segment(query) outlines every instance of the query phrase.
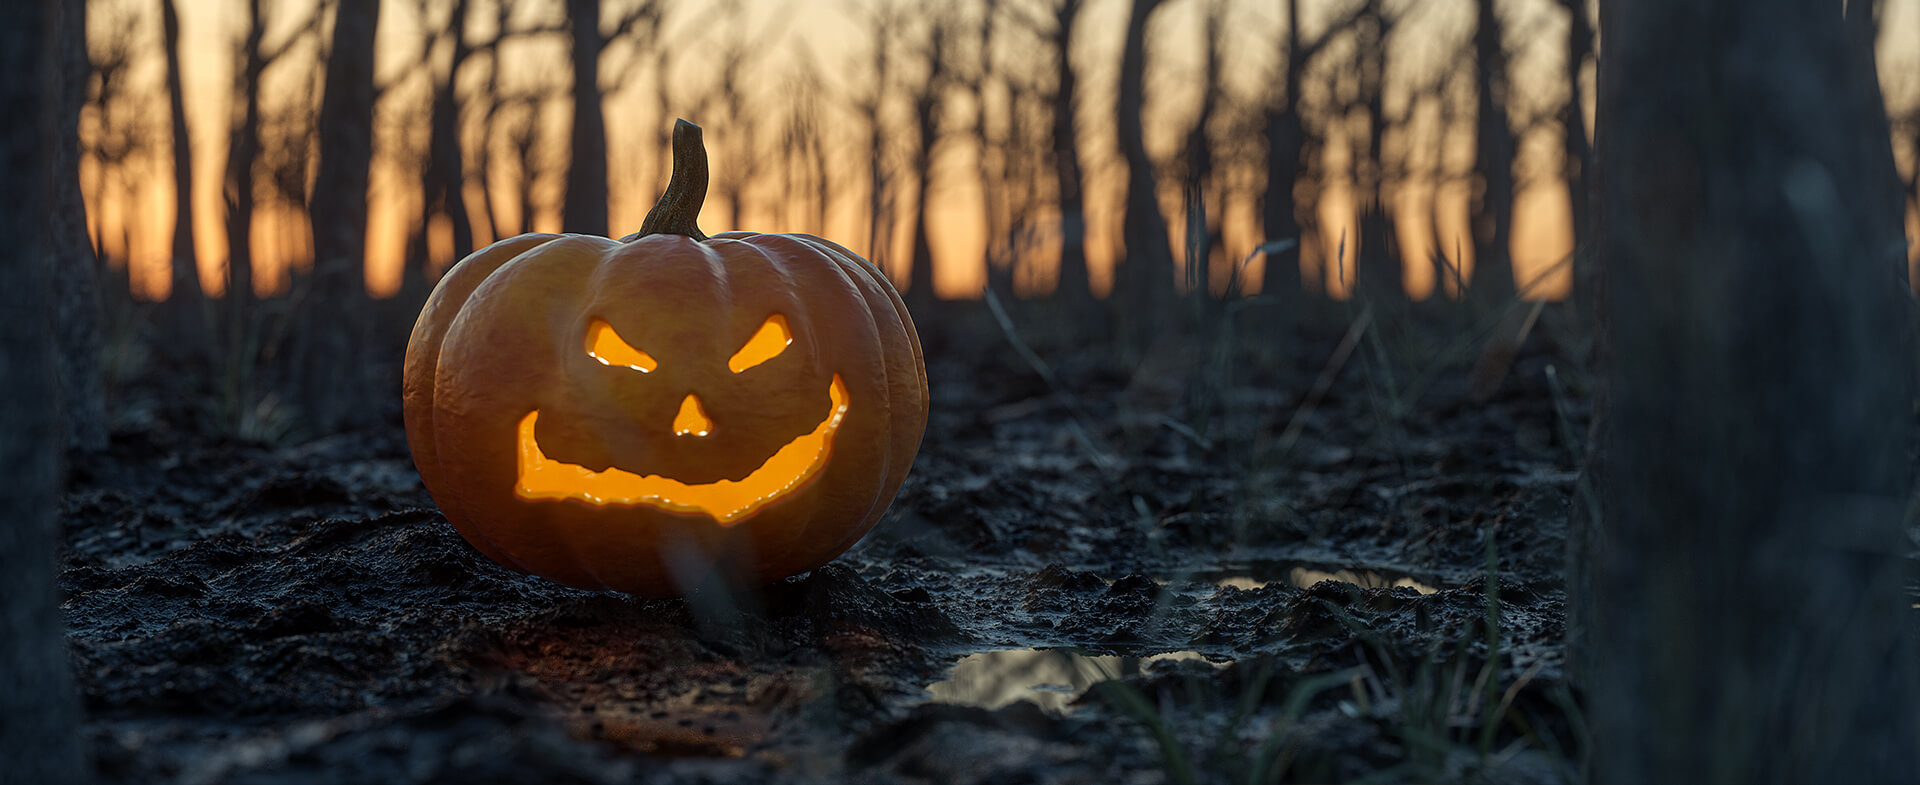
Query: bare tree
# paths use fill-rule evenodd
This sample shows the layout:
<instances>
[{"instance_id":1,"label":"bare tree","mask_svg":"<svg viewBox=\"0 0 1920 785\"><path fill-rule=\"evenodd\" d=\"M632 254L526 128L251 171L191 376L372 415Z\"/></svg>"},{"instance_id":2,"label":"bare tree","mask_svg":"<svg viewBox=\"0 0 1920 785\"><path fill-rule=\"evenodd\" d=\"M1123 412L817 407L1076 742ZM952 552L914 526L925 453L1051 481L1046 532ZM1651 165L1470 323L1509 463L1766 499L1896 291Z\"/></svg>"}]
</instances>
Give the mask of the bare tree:
<instances>
[{"instance_id":1,"label":"bare tree","mask_svg":"<svg viewBox=\"0 0 1920 785\"><path fill-rule=\"evenodd\" d=\"M1170 292L1173 281L1173 260L1167 225L1158 203L1157 184L1152 160L1145 145L1143 116L1145 107L1146 29L1153 12L1159 8L1162 0L1132 0L1120 65L1116 127L1128 174L1124 203L1123 232L1126 256L1122 269L1125 285L1115 287L1127 305L1135 343L1143 343L1157 331L1161 307Z\"/></svg>"},{"instance_id":2,"label":"bare tree","mask_svg":"<svg viewBox=\"0 0 1920 785\"><path fill-rule=\"evenodd\" d=\"M956 30L956 20L950 8L931 14L927 31L926 70L922 78L908 87L907 96L911 104L916 140L909 154L908 165L915 178L915 213L909 279L905 294L910 306L924 308L935 299L933 258L928 230L933 166L944 132L944 105L951 79L949 53Z\"/></svg>"},{"instance_id":3,"label":"bare tree","mask_svg":"<svg viewBox=\"0 0 1920 785\"><path fill-rule=\"evenodd\" d=\"M1335 33L1350 23L1353 11L1315 35L1307 36L1301 29L1298 0L1283 0L1282 12L1285 19L1284 50L1276 94L1270 98L1264 124L1267 147L1266 182L1260 202L1265 240L1293 239L1304 243L1295 194L1296 184L1305 179L1310 166L1304 155L1307 147L1307 132L1303 116L1301 95L1305 72ZM1278 265L1269 258L1262 290L1285 305L1297 301L1302 290L1297 250L1289 253L1293 263Z\"/></svg>"},{"instance_id":4,"label":"bare tree","mask_svg":"<svg viewBox=\"0 0 1920 785\"><path fill-rule=\"evenodd\" d=\"M1590 188L1594 162L1592 147L1585 120L1586 91L1582 78L1583 70L1593 58L1594 35L1589 19L1586 0L1558 0L1569 17L1563 78L1567 85L1568 96L1560 117L1563 134L1563 159L1562 174L1568 189L1571 207L1574 256L1572 261L1576 291L1589 290L1593 284L1594 266L1586 261L1590 255L1581 253L1592 235Z\"/></svg>"},{"instance_id":5,"label":"bare tree","mask_svg":"<svg viewBox=\"0 0 1920 785\"><path fill-rule=\"evenodd\" d=\"M0 178L15 191L0 209L0 223L13 241L0 251L0 308L12 322L0 334L0 386L10 401L0 412L6 438L0 441L0 717L0 748L8 751L7 774L21 781L59 785L84 781L78 704L72 686L54 572L59 526L61 420L57 338L52 329L57 313L46 298L60 267L84 261L66 257L47 226L70 226L75 219L60 192L78 192L72 168L55 166L76 156L71 122L64 117L73 104L63 77L69 66L61 55L77 53L68 30L83 28L80 4L40 0L11 6L7 25L0 25L0 105L10 120L0 134Z\"/></svg>"},{"instance_id":6,"label":"bare tree","mask_svg":"<svg viewBox=\"0 0 1920 785\"><path fill-rule=\"evenodd\" d=\"M773 50L774 38L786 30L785 23L774 21L763 25L758 32L749 31L743 23L723 46L717 57L719 61L713 86L705 91L693 110L694 115L706 117L724 116L727 130L721 137L721 160L726 162L712 182L712 194L725 206L714 225L730 230L739 227L742 215L749 212L748 200L754 195L750 186L760 179L767 166L768 151L760 144L761 117L756 98L750 91L753 81L751 71L762 56Z\"/></svg>"},{"instance_id":7,"label":"bare tree","mask_svg":"<svg viewBox=\"0 0 1920 785\"><path fill-rule=\"evenodd\" d=\"M801 57L799 64L789 78L782 135L782 147L787 155L781 168L782 192L786 195L787 221L815 233L824 233L825 217L832 191L821 110L825 91L817 65L809 53Z\"/></svg>"},{"instance_id":8,"label":"bare tree","mask_svg":"<svg viewBox=\"0 0 1920 785\"><path fill-rule=\"evenodd\" d=\"M50 11L50 39L58 42L45 84L52 92L45 114L52 119L51 140L45 142L46 161L52 172L45 201L47 214L37 226L47 234L44 246L51 264L60 388L65 411L67 445L86 450L104 449L107 439L104 386L101 376L99 325L101 320L96 259L86 231L86 209L78 186L78 119L86 100L86 82L89 69L86 41L86 10L82 3L57 3ZM10 117L27 117L31 114L14 114Z\"/></svg>"},{"instance_id":9,"label":"bare tree","mask_svg":"<svg viewBox=\"0 0 1920 785\"><path fill-rule=\"evenodd\" d=\"M139 157L147 143L145 130L138 121L137 100L130 83L130 76L137 57L137 23L131 16L121 13L102 20L99 24L109 32L97 35L84 51L88 56L90 93L87 100L92 110L92 132L83 152L96 163L90 188L94 199L104 201L112 198L110 191L131 162ZM103 221L95 221L91 242L106 255L109 226Z\"/></svg>"},{"instance_id":10,"label":"bare tree","mask_svg":"<svg viewBox=\"0 0 1920 785\"><path fill-rule=\"evenodd\" d=\"M1601 6L1606 51L1599 82L1601 333L1608 370L1593 459L1600 508L1571 539L1572 654L1588 680L1596 782L1910 782L1920 775L1914 711L1912 613L1906 593L1914 384L1913 305L1903 281L1902 205L1870 50L1847 26L1863 27L1867 3L1849 3L1845 19L1829 4L1750 0L1735 13L1709 0L1611 0Z\"/></svg>"},{"instance_id":11,"label":"bare tree","mask_svg":"<svg viewBox=\"0 0 1920 785\"><path fill-rule=\"evenodd\" d=\"M305 301L301 337L306 344L304 369L295 388L310 427L322 432L363 419L370 408L363 404L369 385L359 372L365 364L359 353L362 324L351 317L365 298L364 272L367 190L372 155L374 46L380 0L338 0L318 124L323 131L310 215L315 243L311 294ZM325 312L348 317L322 321L320 314Z\"/></svg>"},{"instance_id":12,"label":"bare tree","mask_svg":"<svg viewBox=\"0 0 1920 785\"><path fill-rule=\"evenodd\" d=\"M1063 172L1054 163L1054 96L1041 82L1045 69L1037 66L1030 69L1008 67L1006 75L1006 119L1003 133L994 142L999 154L995 175L997 207L1002 215L998 257L989 269L989 284L997 293L1010 298L1014 292L1014 283L1024 268L1030 275L1033 265L1021 263L1043 233L1043 224L1050 228L1060 249L1055 274L1054 300L1064 302L1092 303L1084 256L1084 218L1077 211L1070 225L1064 202L1057 203L1061 213L1050 222L1038 215L1038 208L1043 204L1042 193L1050 177L1056 186ZM1074 187L1074 198L1078 200L1079 174L1076 148L1072 170L1066 173ZM1069 253L1078 253L1075 274L1069 275ZM1079 231L1068 248L1067 230ZM1052 54L1037 46L1040 57L1052 58Z\"/></svg>"},{"instance_id":13,"label":"bare tree","mask_svg":"<svg viewBox=\"0 0 1920 785\"><path fill-rule=\"evenodd\" d=\"M240 30L234 88L238 104L232 122L224 187L228 249L227 286L229 344L237 353L242 343L255 292L252 277L252 240L253 218L261 184L258 171L263 151L262 137L265 118L261 93L261 80L266 68L299 44L308 35L317 33L320 15L316 13L284 39L269 47L264 37L268 23L264 16L262 0L246 0ZM242 358L229 368L250 361Z\"/></svg>"},{"instance_id":14,"label":"bare tree","mask_svg":"<svg viewBox=\"0 0 1920 785\"><path fill-rule=\"evenodd\" d=\"M235 119L229 144L225 189L227 215L228 257L226 289L231 330L238 335L246 308L243 304L253 297L251 244L254 201L254 167L260 146L260 80L268 63L274 58L263 47L265 21L262 17L261 0L246 0L235 88L240 105L239 116Z\"/></svg>"},{"instance_id":15,"label":"bare tree","mask_svg":"<svg viewBox=\"0 0 1920 785\"><path fill-rule=\"evenodd\" d=\"M868 257L884 271L893 236L892 213L894 197L886 161L888 154L888 137L884 129L887 98L894 81L892 53L893 41L906 19L905 14L893 3L886 0L876 0L873 5L860 11L864 23L870 29L873 48L870 64L871 86L854 97L855 110L863 120L864 135L863 146L867 156L868 234Z\"/></svg>"},{"instance_id":16,"label":"bare tree","mask_svg":"<svg viewBox=\"0 0 1920 785\"><path fill-rule=\"evenodd\" d=\"M1386 201L1387 173L1389 169L1384 141L1394 118L1389 118L1385 103L1389 45L1399 15L1386 10L1383 0L1366 0L1353 23L1356 91L1355 100L1365 124L1365 147L1352 155L1353 181L1361 201L1358 231L1358 253L1352 255L1354 288L1380 307L1394 307L1406 300L1403 263L1394 246Z\"/></svg>"},{"instance_id":17,"label":"bare tree","mask_svg":"<svg viewBox=\"0 0 1920 785\"><path fill-rule=\"evenodd\" d=\"M608 207L607 146L599 77L599 59L604 43L600 27L601 0L567 0L567 7L572 33L571 45L573 121L569 148L571 157L563 205L563 229L568 232L605 236L609 233Z\"/></svg>"},{"instance_id":18,"label":"bare tree","mask_svg":"<svg viewBox=\"0 0 1920 785\"><path fill-rule=\"evenodd\" d=\"M453 256L456 261L472 251L475 242L471 217L464 202L465 164L460 125L462 105L456 93L459 75L477 47L468 32L469 0L455 0L449 11L448 24L426 45L429 52L438 49L441 35L448 39L448 59L445 72L433 72L428 113L429 138L425 164L421 169L422 211L419 221L422 233L439 217L444 217L451 227ZM428 255L422 246L411 253L405 274L420 276L424 282ZM505 34L502 28L495 35Z\"/></svg>"},{"instance_id":19,"label":"bare tree","mask_svg":"<svg viewBox=\"0 0 1920 785\"><path fill-rule=\"evenodd\" d=\"M1004 80L993 57L996 21L1000 14L1000 0L981 0L978 17L973 20L972 36L973 50L971 58L955 57L953 80L972 102L972 115L961 131L977 151L975 173L981 188L981 206L985 224L986 247L984 252L989 286L1001 283L998 262L1005 258L1004 240L1006 221L1001 198L1004 191L1005 159L1004 142L996 145L990 125L990 108Z\"/></svg>"},{"instance_id":20,"label":"bare tree","mask_svg":"<svg viewBox=\"0 0 1920 785\"><path fill-rule=\"evenodd\" d=\"M500 97L496 102L501 108L501 113L509 118L501 128L520 175L513 191L513 215L517 216L518 225L508 225L500 218L495 232L503 236L533 231L534 189L548 168L538 152L541 139L539 118L544 97L539 91Z\"/></svg>"},{"instance_id":21,"label":"bare tree","mask_svg":"<svg viewBox=\"0 0 1920 785\"><path fill-rule=\"evenodd\" d=\"M1059 216L1059 257L1055 299L1071 304L1092 302L1085 246L1087 228L1083 190L1083 163L1080 150L1078 122L1079 93L1077 73L1071 60L1076 26L1084 6L1083 0L1054 0L1048 7L1049 19L1029 18L1024 23L1043 40L1045 51L1051 59L1052 89L1045 97L1050 109L1049 155Z\"/></svg>"},{"instance_id":22,"label":"bare tree","mask_svg":"<svg viewBox=\"0 0 1920 785\"><path fill-rule=\"evenodd\" d=\"M1216 178L1216 150L1211 134L1225 97L1222 76L1224 65L1226 5L1222 0L1211 0L1205 8L1202 26L1203 48L1200 108L1184 137L1181 159L1181 179L1193 202L1189 207L1203 212L1188 215L1186 221L1191 222L1198 218L1203 222L1204 236L1198 244L1190 244L1189 251L1202 250L1201 258L1186 258L1186 281L1194 297L1205 298L1210 295L1210 259L1204 252L1222 247L1223 215L1225 211L1225 192Z\"/></svg>"},{"instance_id":23,"label":"bare tree","mask_svg":"<svg viewBox=\"0 0 1920 785\"><path fill-rule=\"evenodd\" d=\"M166 78L172 134L173 179L176 214L172 242L172 282L170 299L178 301L173 308L185 318L190 318L202 294L197 269L197 255L193 218L193 198L192 143L187 123L179 52L181 40L177 11L178 0L160 0L163 34L163 47L167 71Z\"/></svg>"},{"instance_id":24,"label":"bare tree","mask_svg":"<svg viewBox=\"0 0 1920 785\"><path fill-rule=\"evenodd\" d=\"M1471 297L1484 305L1502 305L1512 300L1517 289L1511 258L1511 249L1515 180L1513 170L1517 142L1508 114L1510 83L1508 57L1504 25L1493 0L1475 0L1475 28L1473 43L1477 77L1476 142L1476 167L1479 173L1478 199L1472 215L1478 246L1468 291Z\"/></svg>"},{"instance_id":25,"label":"bare tree","mask_svg":"<svg viewBox=\"0 0 1920 785\"><path fill-rule=\"evenodd\" d=\"M571 159L567 175L562 214L563 230L606 237L609 232L609 204L607 142L603 103L605 88L600 78L602 53L610 42L632 34L639 49L648 49L656 40L666 8L666 0L643 0L628 9L616 22L611 33L602 33L602 0L566 0L571 33L572 125L569 149Z\"/></svg>"}]
</instances>

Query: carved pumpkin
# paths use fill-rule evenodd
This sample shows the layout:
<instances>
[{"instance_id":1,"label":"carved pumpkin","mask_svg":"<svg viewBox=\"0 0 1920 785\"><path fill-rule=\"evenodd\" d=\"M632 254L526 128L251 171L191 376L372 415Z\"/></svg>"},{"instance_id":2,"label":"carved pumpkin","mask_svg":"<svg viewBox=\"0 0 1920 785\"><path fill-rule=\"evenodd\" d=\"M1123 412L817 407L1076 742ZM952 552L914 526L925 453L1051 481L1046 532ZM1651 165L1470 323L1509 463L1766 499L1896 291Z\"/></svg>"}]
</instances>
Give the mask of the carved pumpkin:
<instances>
[{"instance_id":1,"label":"carved pumpkin","mask_svg":"<svg viewBox=\"0 0 1920 785\"><path fill-rule=\"evenodd\" d=\"M911 466L925 425L928 398L918 335L901 299L879 270L843 247L811 235L729 232L706 238L694 223L708 180L698 127L681 120L674 133L675 167L669 187L638 233L619 241L592 236L532 234L502 240L463 259L440 280L412 330L404 368L406 432L417 469L448 520L472 544L497 562L574 586L657 596L680 593L718 569L733 582L756 586L821 566L858 541L886 510Z\"/></svg>"}]
</instances>

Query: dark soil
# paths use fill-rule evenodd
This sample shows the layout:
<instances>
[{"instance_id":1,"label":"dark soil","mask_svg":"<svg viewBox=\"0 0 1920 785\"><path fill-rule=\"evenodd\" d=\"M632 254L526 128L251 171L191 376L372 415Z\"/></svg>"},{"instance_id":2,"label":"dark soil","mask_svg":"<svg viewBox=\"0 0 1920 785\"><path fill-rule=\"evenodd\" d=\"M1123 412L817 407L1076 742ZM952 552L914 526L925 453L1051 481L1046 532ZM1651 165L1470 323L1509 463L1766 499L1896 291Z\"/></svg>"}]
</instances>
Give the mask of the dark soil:
<instances>
[{"instance_id":1,"label":"dark soil","mask_svg":"<svg viewBox=\"0 0 1920 785\"><path fill-rule=\"evenodd\" d=\"M1057 391L1016 354L978 304L951 304L924 325L933 414L913 475L876 532L831 565L756 592L652 601L572 590L498 566L467 545L437 512L412 469L394 400L382 427L278 447L201 434L192 404L148 373L128 385L110 450L76 458L66 512L65 605L96 765L106 780L131 783L736 782L1128 783L1354 779L1555 782L1569 777L1579 715L1562 673L1564 525L1575 491L1572 435L1585 433L1585 400L1551 329L1536 330L1492 401L1473 400L1465 371L1478 348L1463 329L1397 327L1366 336L1317 400L1309 399L1349 321L1282 342L1247 322L1232 347L1221 334L1163 342L1126 358L1049 339L1043 310L1016 316L1058 379ZM1556 397L1548 367L1573 391Z\"/></svg>"}]
</instances>

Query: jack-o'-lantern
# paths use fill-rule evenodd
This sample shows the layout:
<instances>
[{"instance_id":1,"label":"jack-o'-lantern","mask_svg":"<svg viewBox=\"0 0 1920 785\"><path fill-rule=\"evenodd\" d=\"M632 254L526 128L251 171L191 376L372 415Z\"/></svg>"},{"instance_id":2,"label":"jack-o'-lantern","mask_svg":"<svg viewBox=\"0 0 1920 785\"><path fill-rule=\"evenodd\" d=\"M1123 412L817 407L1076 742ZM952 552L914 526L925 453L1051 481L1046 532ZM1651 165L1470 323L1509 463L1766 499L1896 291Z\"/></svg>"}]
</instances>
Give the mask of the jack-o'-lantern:
<instances>
[{"instance_id":1,"label":"jack-o'-lantern","mask_svg":"<svg viewBox=\"0 0 1920 785\"><path fill-rule=\"evenodd\" d=\"M658 596L680 593L717 572L736 585L759 585L813 569L842 553L868 531L888 507L910 468L927 420L927 388L918 335L900 297L877 268L843 247L811 235L732 232L706 237L694 223L708 183L699 127L681 120L674 133L674 171L667 190L637 233L618 241L593 236L532 234L502 240L463 259L441 278L412 330L404 368L406 429L416 467L445 516L471 544L498 562L572 586Z\"/></svg>"}]
</instances>

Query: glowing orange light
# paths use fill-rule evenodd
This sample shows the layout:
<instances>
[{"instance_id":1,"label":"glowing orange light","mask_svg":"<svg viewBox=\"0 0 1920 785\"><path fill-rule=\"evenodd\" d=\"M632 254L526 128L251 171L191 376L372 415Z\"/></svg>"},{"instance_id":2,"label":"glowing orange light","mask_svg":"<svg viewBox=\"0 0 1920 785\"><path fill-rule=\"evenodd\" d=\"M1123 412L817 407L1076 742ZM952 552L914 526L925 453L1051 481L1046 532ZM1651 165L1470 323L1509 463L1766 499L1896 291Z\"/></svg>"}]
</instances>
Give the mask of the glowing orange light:
<instances>
[{"instance_id":1,"label":"glowing orange light","mask_svg":"<svg viewBox=\"0 0 1920 785\"><path fill-rule=\"evenodd\" d=\"M784 317L778 313L767 318L760 328L751 336L743 347L728 360L728 366L735 374L778 356L792 341L792 334Z\"/></svg>"},{"instance_id":2,"label":"glowing orange light","mask_svg":"<svg viewBox=\"0 0 1920 785\"><path fill-rule=\"evenodd\" d=\"M727 480L691 484L658 475L639 475L614 467L599 472L547 457L534 438L538 409L528 413L518 425L518 496L532 500L576 499L597 505L647 505L672 511L705 513L724 526L735 524L763 506L791 492L819 473L830 457L833 437L849 408L850 398L843 381L837 373L830 384L831 412L815 429L783 445L760 467L739 481Z\"/></svg>"},{"instance_id":3,"label":"glowing orange light","mask_svg":"<svg viewBox=\"0 0 1920 785\"><path fill-rule=\"evenodd\" d=\"M655 370L658 366L657 361L645 352L633 347L621 338L604 319L594 318L585 333L585 345L588 354L604 365L625 367L645 373Z\"/></svg>"},{"instance_id":4,"label":"glowing orange light","mask_svg":"<svg viewBox=\"0 0 1920 785\"><path fill-rule=\"evenodd\" d=\"M683 401L674 421L673 426L675 435L690 435L702 437L710 434L713 423L704 411L695 395L689 394Z\"/></svg>"}]
</instances>

